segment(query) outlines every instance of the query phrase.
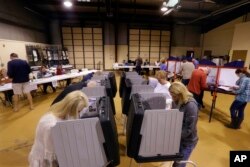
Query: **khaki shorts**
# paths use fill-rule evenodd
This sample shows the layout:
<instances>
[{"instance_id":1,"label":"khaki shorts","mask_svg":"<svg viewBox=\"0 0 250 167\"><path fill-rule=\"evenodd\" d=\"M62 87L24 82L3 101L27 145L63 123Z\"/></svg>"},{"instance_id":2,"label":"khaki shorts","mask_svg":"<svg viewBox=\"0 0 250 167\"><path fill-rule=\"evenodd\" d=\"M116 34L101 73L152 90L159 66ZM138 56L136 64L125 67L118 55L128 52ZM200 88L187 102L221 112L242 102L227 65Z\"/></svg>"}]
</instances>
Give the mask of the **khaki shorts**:
<instances>
[{"instance_id":1,"label":"khaki shorts","mask_svg":"<svg viewBox=\"0 0 250 167\"><path fill-rule=\"evenodd\" d=\"M25 94L30 92L31 87L29 82L24 82L26 83L12 83L12 87L14 94L16 94L20 95L24 93Z\"/></svg>"}]
</instances>

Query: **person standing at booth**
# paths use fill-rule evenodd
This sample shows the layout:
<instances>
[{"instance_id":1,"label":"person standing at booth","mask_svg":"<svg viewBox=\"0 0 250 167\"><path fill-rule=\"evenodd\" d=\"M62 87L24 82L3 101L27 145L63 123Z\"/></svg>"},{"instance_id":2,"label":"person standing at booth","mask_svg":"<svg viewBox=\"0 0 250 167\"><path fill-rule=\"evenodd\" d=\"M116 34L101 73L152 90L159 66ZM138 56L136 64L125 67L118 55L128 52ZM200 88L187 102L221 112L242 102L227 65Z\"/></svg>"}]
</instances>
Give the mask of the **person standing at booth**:
<instances>
[{"instance_id":1,"label":"person standing at booth","mask_svg":"<svg viewBox=\"0 0 250 167\"><path fill-rule=\"evenodd\" d=\"M135 61L135 69L138 74L141 75L141 71L142 71L141 65L143 64L143 61L141 57L139 55Z\"/></svg>"},{"instance_id":2,"label":"person standing at booth","mask_svg":"<svg viewBox=\"0 0 250 167\"><path fill-rule=\"evenodd\" d=\"M186 60L188 59L184 58L183 59L183 64L182 62L180 71L182 76L182 83L186 86L187 86L191 77L193 70L194 72L195 67L193 63Z\"/></svg>"},{"instance_id":3,"label":"person standing at booth","mask_svg":"<svg viewBox=\"0 0 250 167\"><path fill-rule=\"evenodd\" d=\"M173 103L173 108L179 109L180 112L183 112L184 115L183 118L182 130L181 135L180 148L179 152L183 155L183 159L181 160L187 161L189 158L198 141L197 129L198 113L198 107L197 103L190 92L188 90L185 85L184 85L180 82L175 82L173 83L172 83L169 89L169 91L172 97ZM173 163L173 167L184 167L187 165L185 164L177 161Z\"/></svg>"},{"instance_id":4,"label":"person standing at booth","mask_svg":"<svg viewBox=\"0 0 250 167\"><path fill-rule=\"evenodd\" d=\"M24 60L19 59L17 54L15 53L11 53L10 55L10 59L11 59L8 63L8 67L7 74L12 80L12 86L14 94L13 97L13 101L14 111L18 111L18 96L24 93L25 95L26 93L29 102L30 108L31 109L33 109L33 102L32 97L30 93L29 74L31 71L31 69L28 63Z\"/></svg>"},{"instance_id":5,"label":"person standing at booth","mask_svg":"<svg viewBox=\"0 0 250 167\"><path fill-rule=\"evenodd\" d=\"M230 107L231 119L231 123L227 126L230 128L236 129L240 129L241 127L241 123L243 122L244 118L244 110L248 102L250 102L250 78L246 76L249 74L247 71L240 69L238 69L235 71L236 75L240 78L236 81L236 85L239 87L232 87L233 91L236 95L235 99L231 105Z\"/></svg>"},{"instance_id":6,"label":"person standing at booth","mask_svg":"<svg viewBox=\"0 0 250 167\"><path fill-rule=\"evenodd\" d=\"M158 82L155 88L154 89L154 93L161 93L165 94L167 99L171 99L170 93L169 92L169 88L171 84L168 80L167 82L167 73L165 71L161 70L159 71L157 71L155 76Z\"/></svg>"},{"instance_id":7,"label":"person standing at booth","mask_svg":"<svg viewBox=\"0 0 250 167\"><path fill-rule=\"evenodd\" d=\"M203 92L207 87L207 81L206 83L207 75L208 75L210 71L209 68L205 67L203 68L195 69L192 73L189 83L187 87L189 91L193 94L194 99L198 102L199 106L199 108L203 107L203 100L202 102L203 96Z\"/></svg>"},{"instance_id":8,"label":"person standing at booth","mask_svg":"<svg viewBox=\"0 0 250 167\"><path fill-rule=\"evenodd\" d=\"M62 121L73 119L79 119L80 117L80 113L84 108L88 107L88 99L86 95L81 91L74 91L66 95L65 98L59 102L54 104L49 108L49 112L46 113L40 120L37 126L36 131L35 140L28 158L30 167L55 167L59 166L58 163L53 142L52 139L52 134L51 129L55 126L57 122Z\"/></svg>"}]
</instances>

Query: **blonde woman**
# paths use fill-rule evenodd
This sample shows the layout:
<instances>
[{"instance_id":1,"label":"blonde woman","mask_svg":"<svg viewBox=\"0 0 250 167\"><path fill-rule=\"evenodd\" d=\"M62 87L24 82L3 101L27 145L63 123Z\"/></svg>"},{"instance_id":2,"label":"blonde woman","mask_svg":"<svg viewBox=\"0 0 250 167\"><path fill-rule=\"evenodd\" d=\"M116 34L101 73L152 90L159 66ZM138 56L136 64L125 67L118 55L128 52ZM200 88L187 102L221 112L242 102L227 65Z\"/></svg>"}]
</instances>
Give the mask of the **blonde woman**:
<instances>
[{"instance_id":1,"label":"blonde woman","mask_svg":"<svg viewBox=\"0 0 250 167\"><path fill-rule=\"evenodd\" d=\"M57 103L56 103L49 108L49 112L44 115L40 120L37 127L36 132L35 140L30 153L29 156L29 163L30 167L51 167L58 166L54 148L51 133L51 128L56 125L57 122L71 119L75 119L79 118L80 111L81 111L86 107L88 106L88 99L86 95L81 91L74 91L65 96L65 98Z\"/></svg>"},{"instance_id":2,"label":"blonde woman","mask_svg":"<svg viewBox=\"0 0 250 167\"><path fill-rule=\"evenodd\" d=\"M158 81L158 82L154 90L154 93L162 93L166 94L166 98L169 99L171 99L171 95L169 93L170 82L166 80L167 78L167 73L165 71L161 70L159 71L157 71L155 76Z\"/></svg>"},{"instance_id":3,"label":"blonde woman","mask_svg":"<svg viewBox=\"0 0 250 167\"><path fill-rule=\"evenodd\" d=\"M188 160L190 156L198 141L197 130L198 111L198 107L197 103L190 92L187 89L185 85L184 85L180 82L175 82L173 83L172 83L169 89L169 91L172 97L173 103L173 108L179 109L181 113L182 111L184 114L183 121L181 138L180 149L180 153L182 153L184 157L183 156L183 160ZM174 167L184 167L187 165L176 162L175 162L173 166Z\"/></svg>"}]
</instances>

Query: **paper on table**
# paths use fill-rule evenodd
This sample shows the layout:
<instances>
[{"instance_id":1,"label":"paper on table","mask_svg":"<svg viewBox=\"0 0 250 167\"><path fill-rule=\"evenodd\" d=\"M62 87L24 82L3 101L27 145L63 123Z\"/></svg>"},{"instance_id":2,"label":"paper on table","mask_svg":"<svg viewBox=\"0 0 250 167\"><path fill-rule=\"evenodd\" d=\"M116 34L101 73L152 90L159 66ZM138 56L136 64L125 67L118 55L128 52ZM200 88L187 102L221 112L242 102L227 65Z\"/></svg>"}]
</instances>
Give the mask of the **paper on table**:
<instances>
[{"instance_id":1,"label":"paper on table","mask_svg":"<svg viewBox=\"0 0 250 167\"><path fill-rule=\"evenodd\" d=\"M222 89L226 91L230 91L234 90L230 87L224 86L220 86L217 88Z\"/></svg>"}]
</instances>

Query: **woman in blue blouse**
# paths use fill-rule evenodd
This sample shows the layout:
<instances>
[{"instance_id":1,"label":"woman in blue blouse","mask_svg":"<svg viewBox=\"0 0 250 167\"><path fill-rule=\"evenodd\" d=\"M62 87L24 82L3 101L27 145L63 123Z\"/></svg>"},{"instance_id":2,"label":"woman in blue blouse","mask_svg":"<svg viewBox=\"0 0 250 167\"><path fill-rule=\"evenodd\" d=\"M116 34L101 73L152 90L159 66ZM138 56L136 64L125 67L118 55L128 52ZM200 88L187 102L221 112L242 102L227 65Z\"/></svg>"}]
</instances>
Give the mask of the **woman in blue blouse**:
<instances>
[{"instance_id":1,"label":"woman in blue blouse","mask_svg":"<svg viewBox=\"0 0 250 167\"><path fill-rule=\"evenodd\" d=\"M238 69L235 71L236 75L240 78L236 81L236 85L239 87L233 87L233 91L236 95L235 99L232 104L230 108L231 118L231 123L227 126L230 128L236 129L240 129L240 126L242 122L244 119L244 110L247 104L247 102L250 102L250 78L248 77L247 77L249 73L247 71L240 69Z\"/></svg>"}]
</instances>

